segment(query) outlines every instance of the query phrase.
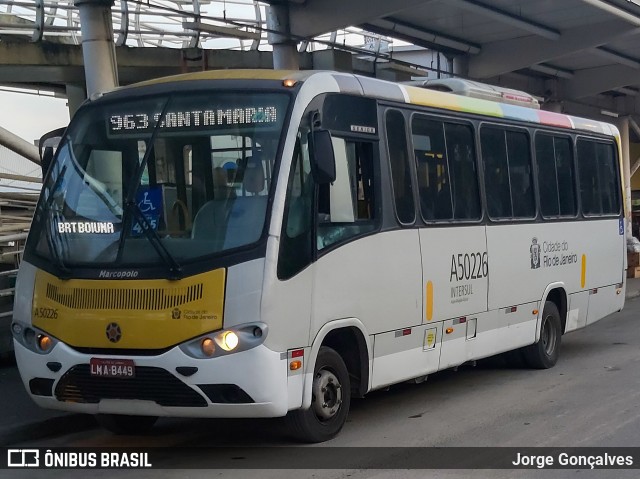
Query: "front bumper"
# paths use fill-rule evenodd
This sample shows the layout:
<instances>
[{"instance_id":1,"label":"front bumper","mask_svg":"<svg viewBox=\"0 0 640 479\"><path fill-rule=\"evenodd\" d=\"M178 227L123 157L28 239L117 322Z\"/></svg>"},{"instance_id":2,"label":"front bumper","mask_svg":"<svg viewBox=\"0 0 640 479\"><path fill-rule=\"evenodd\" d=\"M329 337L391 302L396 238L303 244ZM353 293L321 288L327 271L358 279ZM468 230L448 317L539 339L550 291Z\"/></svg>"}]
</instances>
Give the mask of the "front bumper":
<instances>
[{"instance_id":1,"label":"front bumper","mask_svg":"<svg viewBox=\"0 0 640 479\"><path fill-rule=\"evenodd\" d=\"M60 342L48 355L36 354L14 340L16 359L24 385L34 401L44 408L94 414L152 415L157 416L238 418L245 417L283 417L289 408L288 397L287 356L261 345L249 350L210 359L195 359L185 355L177 346L159 356L113 356L81 353ZM132 359L135 364L137 377L129 379L96 377L89 374L90 358ZM61 365L57 373L50 369L53 362ZM192 372L195 367L198 371L190 375L182 374L178 370Z\"/></svg>"}]
</instances>

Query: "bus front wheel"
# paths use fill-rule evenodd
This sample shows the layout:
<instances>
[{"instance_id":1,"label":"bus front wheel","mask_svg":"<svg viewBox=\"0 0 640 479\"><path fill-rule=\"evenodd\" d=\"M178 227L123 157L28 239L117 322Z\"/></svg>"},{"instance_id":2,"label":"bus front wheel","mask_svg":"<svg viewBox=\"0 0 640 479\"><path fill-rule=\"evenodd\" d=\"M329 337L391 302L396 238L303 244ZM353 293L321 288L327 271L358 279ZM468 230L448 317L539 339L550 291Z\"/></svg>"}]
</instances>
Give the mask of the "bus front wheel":
<instances>
[{"instance_id":1,"label":"bus front wheel","mask_svg":"<svg viewBox=\"0 0 640 479\"><path fill-rule=\"evenodd\" d=\"M345 424L350 405L350 382L348 370L341 356L332 348L321 346L314 369L314 376L312 388L312 403L309 409L291 411L287 416L287 421L291 431L297 439L306 442L324 442L336 436Z\"/></svg>"},{"instance_id":2,"label":"bus front wheel","mask_svg":"<svg viewBox=\"0 0 640 479\"><path fill-rule=\"evenodd\" d=\"M547 301L544 307L541 321L542 321L539 341L532 345L523 348L523 355L526 363L529 367L537 369L547 369L553 367L556 363L558 359L562 333L560 315L557 307L555 303Z\"/></svg>"},{"instance_id":3,"label":"bus front wheel","mask_svg":"<svg viewBox=\"0 0 640 479\"><path fill-rule=\"evenodd\" d=\"M135 416L111 414L98 414L96 418L100 426L117 435L137 435L146 433L151 430L158 418L155 416Z\"/></svg>"}]
</instances>

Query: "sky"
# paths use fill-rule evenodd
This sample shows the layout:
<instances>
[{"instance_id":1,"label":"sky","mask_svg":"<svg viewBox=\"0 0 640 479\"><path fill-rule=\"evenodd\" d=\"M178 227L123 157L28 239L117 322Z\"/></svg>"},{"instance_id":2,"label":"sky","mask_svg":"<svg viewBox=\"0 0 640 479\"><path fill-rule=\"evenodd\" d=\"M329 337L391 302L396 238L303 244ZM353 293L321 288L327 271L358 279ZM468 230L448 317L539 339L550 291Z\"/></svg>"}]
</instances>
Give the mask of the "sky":
<instances>
[{"instance_id":1,"label":"sky","mask_svg":"<svg viewBox=\"0 0 640 479\"><path fill-rule=\"evenodd\" d=\"M33 94L16 93L0 90L0 126L32 143L46 133L57 128L68 125L69 117L66 99L56 98L49 96L41 96Z\"/></svg>"}]
</instances>

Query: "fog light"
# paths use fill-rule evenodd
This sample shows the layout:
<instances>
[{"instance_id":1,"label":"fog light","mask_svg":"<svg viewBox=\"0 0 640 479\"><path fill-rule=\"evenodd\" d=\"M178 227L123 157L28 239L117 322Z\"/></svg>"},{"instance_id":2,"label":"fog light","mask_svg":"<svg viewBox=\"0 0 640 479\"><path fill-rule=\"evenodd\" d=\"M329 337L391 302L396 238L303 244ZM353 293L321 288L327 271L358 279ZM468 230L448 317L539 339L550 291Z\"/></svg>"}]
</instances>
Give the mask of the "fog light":
<instances>
[{"instance_id":1,"label":"fog light","mask_svg":"<svg viewBox=\"0 0 640 479\"><path fill-rule=\"evenodd\" d=\"M207 356L212 357L215 352L215 345L214 341L210 338L206 338L202 340L201 347L203 353Z\"/></svg>"},{"instance_id":2,"label":"fog light","mask_svg":"<svg viewBox=\"0 0 640 479\"><path fill-rule=\"evenodd\" d=\"M37 342L38 346L41 351L46 352L50 350L53 344L51 338L46 335L40 334L37 338Z\"/></svg>"},{"instance_id":3,"label":"fog light","mask_svg":"<svg viewBox=\"0 0 640 479\"><path fill-rule=\"evenodd\" d=\"M221 342L220 346L227 351L231 351L236 348L239 342L238 336L232 331L228 331L223 334L221 338Z\"/></svg>"}]
</instances>

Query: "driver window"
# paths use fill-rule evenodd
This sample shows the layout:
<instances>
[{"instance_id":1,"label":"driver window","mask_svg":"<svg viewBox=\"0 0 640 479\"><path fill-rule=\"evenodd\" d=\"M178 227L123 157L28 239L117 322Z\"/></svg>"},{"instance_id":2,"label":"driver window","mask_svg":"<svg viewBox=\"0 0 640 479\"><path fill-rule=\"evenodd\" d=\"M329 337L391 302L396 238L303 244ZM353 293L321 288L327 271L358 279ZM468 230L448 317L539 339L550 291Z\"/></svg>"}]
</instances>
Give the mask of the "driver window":
<instances>
[{"instance_id":1,"label":"driver window","mask_svg":"<svg viewBox=\"0 0 640 479\"><path fill-rule=\"evenodd\" d=\"M373 147L371 143L353 141L334 137L332 141L336 160L336 181L329 185L320 185L318 196L318 226L317 249L321 250L363 234L373 231L376 227L376 208L375 197Z\"/></svg>"}]
</instances>

